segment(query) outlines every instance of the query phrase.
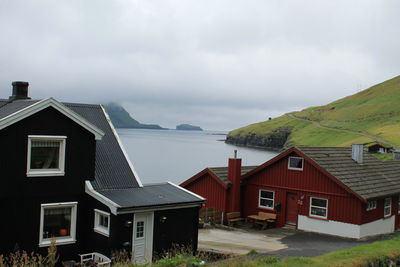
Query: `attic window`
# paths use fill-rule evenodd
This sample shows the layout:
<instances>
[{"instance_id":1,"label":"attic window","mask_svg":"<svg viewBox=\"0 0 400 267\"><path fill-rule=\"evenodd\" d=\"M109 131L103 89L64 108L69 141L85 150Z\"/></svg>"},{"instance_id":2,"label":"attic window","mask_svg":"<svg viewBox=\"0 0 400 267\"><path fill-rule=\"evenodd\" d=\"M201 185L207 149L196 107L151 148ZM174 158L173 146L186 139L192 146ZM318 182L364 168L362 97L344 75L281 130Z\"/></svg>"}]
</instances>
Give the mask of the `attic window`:
<instances>
[{"instance_id":1,"label":"attic window","mask_svg":"<svg viewBox=\"0 0 400 267\"><path fill-rule=\"evenodd\" d=\"M303 158L299 157L289 157L288 164L288 169L295 170L303 170Z\"/></svg>"},{"instance_id":2,"label":"attic window","mask_svg":"<svg viewBox=\"0 0 400 267\"><path fill-rule=\"evenodd\" d=\"M64 168L65 148L66 136L40 136L28 135L28 144L27 167L27 176L64 176Z\"/></svg>"}]
</instances>

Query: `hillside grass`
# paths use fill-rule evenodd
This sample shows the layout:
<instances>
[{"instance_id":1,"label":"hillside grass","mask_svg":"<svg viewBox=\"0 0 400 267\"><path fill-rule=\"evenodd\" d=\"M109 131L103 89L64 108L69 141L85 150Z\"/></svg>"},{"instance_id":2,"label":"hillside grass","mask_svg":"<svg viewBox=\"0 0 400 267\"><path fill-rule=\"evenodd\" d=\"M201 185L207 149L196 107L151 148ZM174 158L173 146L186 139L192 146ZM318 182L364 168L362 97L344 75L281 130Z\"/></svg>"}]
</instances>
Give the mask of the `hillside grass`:
<instances>
[{"instance_id":1,"label":"hillside grass","mask_svg":"<svg viewBox=\"0 0 400 267\"><path fill-rule=\"evenodd\" d=\"M298 145L311 146L347 146L353 143L366 143L374 140L362 134L367 134L381 139L389 144L400 145L400 76L396 77L353 95L344 98L323 106L311 107L298 112L289 113L296 118L290 118L287 114L271 120L257 123L231 131L229 136L242 136L251 134L262 135L268 135L273 133L277 128L289 128L292 132L286 146ZM315 126L312 122L317 122L322 126L330 129Z\"/></svg>"},{"instance_id":2,"label":"hillside grass","mask_svg":"<svg viewBox=\"0 0 400 267\"><path fill-rule=\"evenodd\" d=\"M311 266L328 267L365 266L387 266L390 260L400 260L400 237L396 237L388 240L379 241L369 244L361 245L351 248L337 251L315 257L305 258L307 257L290 257L281 259L276 257L258 258L260 259L252 260L240 259L232 260L220 265L216 265L216 267L262 267L266 266L281 267L285 267L296 266L300 267Z\"/></svg>"}]
</instances>

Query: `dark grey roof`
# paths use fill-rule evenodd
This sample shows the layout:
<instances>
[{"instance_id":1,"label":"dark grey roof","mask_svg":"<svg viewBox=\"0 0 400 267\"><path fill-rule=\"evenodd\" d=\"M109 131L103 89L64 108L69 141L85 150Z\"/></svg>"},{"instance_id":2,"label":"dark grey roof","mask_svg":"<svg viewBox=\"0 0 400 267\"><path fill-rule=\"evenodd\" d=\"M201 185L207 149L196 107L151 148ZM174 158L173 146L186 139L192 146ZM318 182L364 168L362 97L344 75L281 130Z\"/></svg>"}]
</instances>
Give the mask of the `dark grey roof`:
<instances>
[{"instance_id":1,"label":"dark grey roof","mask_svg":"<svg viewBox=\"0 0 400 267\"><path fill-rule=\"evenodd\" d=\"M130 188L114 190L98 190L99 193L105 197L111 200L122 208L128 208L133 209L160 206L181 205L193 203L201 203L203 200L188 192L168 183L161 184L146 185L140 188Z\"/></svg>"},{"instance_id":2,"label":"dark grey roof","mask_svg":"<svg viewBox=\"0 0 400 267\"><path fill-rule=\"evenodd\" d=\"M116 189L128 187L139 187L138 181L133 173L125 156L100 105L90 104L62 103L75 112L103 131L105 134L102 139L96 142L96 146L95 177L84 177L87 179L96 179L92 183L94 189ZM1 119L18 111L34 104L41 100L15 100L11 102L5 99L0 99L0 119Z\"/></svg>"},{"instance_id":3,"label":"dark grey roof","mask_svg":"<svg viewBox=\"0 0 400 267\"><path fill-rule=\"evenodd\" d=\"M96 140L95 177L83 177L91 181L94 190L116 203L120 206L126 208L131 208L173 205L180 205L188 203L202 203L202 199L182 189L168 183L164 184L148 185L144 187L140 187L140 182L131 168L129 162L124 153L116 135L113 130L101 106L96 104L62 103L67 107L103 131L104 135L101 140ZM39 100L17 100L10 102L7 100L0 99L0 119L38 102Z\"/></svg>"},{"instance_id":4,"label":"dark grey roof","mask_svg":"<svg viewBox=\"0 0 400 267\"><path fill-rule=\"evenodd\" d=\"M359 164L352 159L351 151L351 147L298 147L299 150L353 191L365 200L380 197L398 194L400 193L400 161L382 161L365 151L363 153L363 163Z\"/></svg>"},{"instance_id":5,"label":"dark grey roof","mask_svg":"<svg viewBox=\"0 0 400 267\"><path fill-rule=\"evenodd\" d=\"M66 106L102 130L105 134L102 139L96 142L95 181L91 182L95 190L108 189L119 189L129 187L138 187L139 185L117 140L106 118L100 105L86 104L64 103L65 107Z\"/></svg>"},{"instance_id":6,"label":"dark grey roof","mask_svg":"<svg viewBox=\"0 0 400 267\"><path fill-rule=\"evenodd\" d=\"M228 167L209 167L208 169L214 173L223 183L227 185L231 184L231 182L228 178ZM242 176L248 172L254 169L259 166L242 166L241 170L241 174Z\"/></svg>"},{"instance_id":7,"label":"dark grey roof","mask_svg":"<svg viewBox=\"0 0 400 267\"><path fill-rule=\"evenodd\" d=\"M27 107L40 101L41 100L17 100L10 102L8 100L2 99L0 101L0 119L2 119L18 111Z\"/></svg>"}]
</instances>

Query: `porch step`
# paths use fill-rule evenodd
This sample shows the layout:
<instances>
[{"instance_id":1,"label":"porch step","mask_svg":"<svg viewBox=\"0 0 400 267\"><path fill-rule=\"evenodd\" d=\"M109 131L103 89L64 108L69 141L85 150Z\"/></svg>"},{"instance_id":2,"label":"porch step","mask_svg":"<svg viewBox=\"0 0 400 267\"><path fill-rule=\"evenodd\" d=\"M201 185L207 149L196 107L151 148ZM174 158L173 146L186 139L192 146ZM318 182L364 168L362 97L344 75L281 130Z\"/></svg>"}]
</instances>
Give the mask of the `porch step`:
<instances>
[{"instance_id":1,"label":"porch step","mask_svg":"<svg viewBox=\"0 0 400 267\"><path fill-rule=\"evenodd\" d=\"M294 230L298 228L295 226L297 225L287 224L281 228L286 229L290 229Z\"/></svg>"}]
</instances>

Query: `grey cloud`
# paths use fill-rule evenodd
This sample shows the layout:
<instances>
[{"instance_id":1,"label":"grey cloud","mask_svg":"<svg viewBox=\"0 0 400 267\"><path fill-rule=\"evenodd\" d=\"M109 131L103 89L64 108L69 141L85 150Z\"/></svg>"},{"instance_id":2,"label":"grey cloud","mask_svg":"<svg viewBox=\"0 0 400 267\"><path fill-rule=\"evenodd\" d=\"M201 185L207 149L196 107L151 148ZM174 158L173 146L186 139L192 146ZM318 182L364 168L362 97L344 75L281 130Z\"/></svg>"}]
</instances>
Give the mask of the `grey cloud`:
<instances>
[{"instance_id":1,"label":"grey cloud","mask_svg":"<svg viewBox=\"0 0 400 267\"><path fill-rule=\"evenodd\" d=\"M71 0L52 1L6 0L0 3L0 33L2 37L0 44L0 83L4 97L9 96L11 80L28 80L31 84L31 95L38 98L52 96L64 101L93 102L119 101L125 105L135 118L147 123L157 123L170 127L185 121L213 129L231 129L312 105L320 105L348 95L398 74L400 55L397 50L400 44L398 9L400 2L394 0L384 1L320 1L316 0L298 1L243 1L213 0L195 1L161 0L156 1L92 0L85 1Z\"/></svg>"}]
</instances>

